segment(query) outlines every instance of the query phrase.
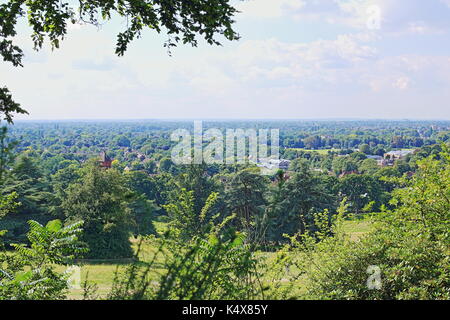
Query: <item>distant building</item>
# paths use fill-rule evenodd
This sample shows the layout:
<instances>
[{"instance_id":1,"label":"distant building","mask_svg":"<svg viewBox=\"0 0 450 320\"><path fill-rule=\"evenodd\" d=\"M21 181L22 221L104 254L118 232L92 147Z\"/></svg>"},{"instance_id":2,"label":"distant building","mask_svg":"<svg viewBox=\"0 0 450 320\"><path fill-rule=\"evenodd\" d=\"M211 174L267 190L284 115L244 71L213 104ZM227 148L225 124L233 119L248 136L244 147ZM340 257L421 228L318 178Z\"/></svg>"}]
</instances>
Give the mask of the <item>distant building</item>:
<instances>
[{"instance_id":1,"label":"distant building","mask_svg":"<svg viewBox=\"0 0 450 320\"><path fill-rule=\"evenodd\" d=\"M406 156L415 152L415 150L398 150L396 151L392 151L385 153L384 157L385 159L396 160L400 160L405 158Z\"/></svg>"},{"instance_id":2,"label":"distant building","mask_svg":"<svg viewBox=\"0 0 450 320\"><path fill-rule=\"evenodd\" d=\"M109 157L105 151L103 151L100 153L100 157L99 164L100 162L100 167L109 169L110 168L112 167L112 163L113 159Z\"/></svg>"},{"instance_id":3,"label":"distant building","mask_svg":"<svg viewBox=\"0 0 450 320\"><path fill-rule=\"evenodd\" d=\"M291 161L283 159L260 159L259 164L258 162L258 167L262 167L268 169L277 169L288 170L290 165Z\"/></svg>"},{"instance_id":4,"label":"distant building","mask_svg":"<svg viewBox=\"0 0 450 320\"><path fill-rule=\"evenodd\" d=\"M377 161L380 166L393 166L395 162L395 161L404 159L407 155L412 154L417 150L395 150L397 151L392 151L385 153L383 159Z\"/></svg>"},{"instance_id":5,"label":"distant building","mask_svg":"<svg viewBox=\"0 0 450 320\"><path fill-rule=\"evenodd\" d=\"M378 161L383 159L383 157L378 155L367 155L368 160L369 159L373 159Z\"/></svg>"},{"instance_id":6,"label":"distant building","mask_svg":"<svg viewBox=\"0 0 450 320\"><path fill-rule=\"evenodd\" d=\"M388 166L389 165L393 165L393 161L392 163L391 160L387 160L383 158L381 160L377 160L377 164L382 167Z\"/></svg>"}]
</instances>

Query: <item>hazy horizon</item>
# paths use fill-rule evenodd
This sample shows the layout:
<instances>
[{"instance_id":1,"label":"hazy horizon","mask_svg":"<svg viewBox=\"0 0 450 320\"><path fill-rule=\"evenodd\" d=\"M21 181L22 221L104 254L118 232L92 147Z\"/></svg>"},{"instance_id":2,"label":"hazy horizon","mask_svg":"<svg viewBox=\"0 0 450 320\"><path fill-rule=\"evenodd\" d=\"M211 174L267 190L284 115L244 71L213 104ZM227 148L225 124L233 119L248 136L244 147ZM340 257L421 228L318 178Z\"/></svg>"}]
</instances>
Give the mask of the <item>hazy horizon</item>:
<instances>
[{"instance_id":1,"label":"hazy horizon","mask_svg":"<svg viewBox=\"0 0 450 320\"><path fill-rule=\"evenodd\" d=\"M121 119L117 118L66 118L54 119L20 119L13 121L18 123L23 122L78 122L76 121L85 122L131 122L144 121L173 121L182 122L205 121L264 121L323 121L323 122L330 121L339 121L350 122L365 121L406 122L450 122L450 119L414 118L416 119L400 118L302 118L252 118L194 118L188 119L190 118L125 118Z\"/></svg>"}]
</instances>

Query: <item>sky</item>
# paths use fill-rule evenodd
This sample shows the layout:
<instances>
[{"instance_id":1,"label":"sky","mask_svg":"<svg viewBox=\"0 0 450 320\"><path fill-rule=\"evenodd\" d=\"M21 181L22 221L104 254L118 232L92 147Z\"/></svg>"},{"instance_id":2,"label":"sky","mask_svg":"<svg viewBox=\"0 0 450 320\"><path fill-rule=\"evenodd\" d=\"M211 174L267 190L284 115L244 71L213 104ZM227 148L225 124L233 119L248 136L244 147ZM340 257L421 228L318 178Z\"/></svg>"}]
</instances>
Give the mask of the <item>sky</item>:
<instances>
[{"instance_id":1,"label":"sky","mask_svg":"<svg viewBox=\"0 0 450 320\"><path fill-rule=\"evenodd\" d=\"M240 41L226 42L220 47L213 47L201 42L199 47L181 46L174 49L170 57L163 45L167 37L150 31L131 45L125 57L118 57L114 54L116 34L124 28L124 21L115 19L101 28L77 24L69 26L69 33L59 50L51 51L48 45L38 52L32 50L29 30L23 22L19 28L20 33L15 39L25 50L24 68L15 68L5 63L0 63L0 85L7 85L15 97L30 114L15 119L260 119L308 119L353 118L376 119L450 119L450 0L246 0L233 2L241 12L237 15L235 28L241 36Z\"/></svg>"}]
</instances>

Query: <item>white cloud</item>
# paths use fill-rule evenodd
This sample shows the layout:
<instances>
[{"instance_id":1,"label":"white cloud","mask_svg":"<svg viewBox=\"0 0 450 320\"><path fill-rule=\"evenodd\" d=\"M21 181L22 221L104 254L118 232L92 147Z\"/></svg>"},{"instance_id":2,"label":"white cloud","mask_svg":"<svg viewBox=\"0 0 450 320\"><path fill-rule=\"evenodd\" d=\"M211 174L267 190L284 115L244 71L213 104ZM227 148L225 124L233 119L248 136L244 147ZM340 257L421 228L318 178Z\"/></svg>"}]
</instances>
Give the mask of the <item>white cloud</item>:
<instances>
[{"instance_id":1,"label":"white cloud","mask_svg":"<svg viewBox=\"0 0 450 320\"><path fill-rule=\"evenodd\" d=\"M245 41L235 50L222 57L225 61L231 61L231 64L224 65L224 72L232 73L242 82L260 84L266 81L278 81L287 85L294 84L306 87L314 86L317 90L325 83L338 83L343 80L352 81L349 71L377 58L377 51L365 43L359 35L341 35L335 40L320 40L310 43L287 43L272 39L261 41Z\"/></svg>"},{"instance_id":2,"label":"white cloud","mask_svg":"<svg viewBox=\"0 0 450 320\"><path fill-rule=\"evenodd\" d=\"M450 7L450 0L440 0L441 2L445 4L449 7Z\"/></svg>"},{"instance_id":3,"label":"white cloud","mask_svg":"<svg viewBox=\"0 0 450 320\"><path fill-rule=\"evenodd\" d=\"M282 17L287 11L296 8L300 8L303 4L303 0L247 0L236 2L235 7L241 12L240 16L244 18L259 18L263 19L278 18Z\"/></svg>"},{"instance_id":4,"label":"white cloud","mask_svg":"<svg viewBox=\"0 0 450 320\"><path fill-rule=\"evenodd\" d=\"M383 13L382 28L382 32L400 35L407 34L430 34L448 32L450 25L450 7L446 5L442 0L379 0L377 1Z\"/></svg>"},{"instance_id":5,"label":"white cloud","mask_svg":"<svg viewBox=\"0 0 450 320\"><path fill-rule=\"evenodd\" d=\"M403 90L408 89L410 86L411 80L407 77L400 77L393 83L393 87L398 89Z\"/></svg>"},{"instance_id":6,"label":"white cloud","mask_svg":"<svg viewBox=\"0 0 450 320\"><path fill-rule=\"evenodd\" d=\"M353 33L337 35L334 27L320 25L324 39L305 39L277 30L269 37L261 31L255 38L217 48L202 46L198 48L178 48L170 59L161 44L165 39L154 41L153 34L133 44L124 58L114 57L115 40L113 31L99 32L90 26L75 29L63 44L62 49L52 52L47 48L42 53L27 52L25 69L15 69L0 63L0 76L25 106L30 109L34 118L64 117L68 118L101 117L131 118L148 117L265 117L291 117L397 116L403 112L419 114L427 107L427 116L449 113L446 106L450 84L450 57L436 54L415 54L413 45L400 52L384 52L381 43L386 39L385 35L427 34L445 30L446 4L437 0L424 3L417 11L417 0L410 0L411 6L405 12L405 2L401 0L376 0L384 12L380 31L367 29L367 6L375 1L302 0L254 0L242 2L243 18L265 18L260 21L249 20L254 35L261 23L270 28L275 19L290 20L295 28L304 20L314 20L354 27ZM437 8L445 8L435 19L430 20ZM434 43L434 48L440 48L440 43ZM413 108L405 111L404 106Z\"/></svg>"},{"instance_id":7,"label":"white cloud","mask_svg":"<svg viewBox=\"0 0 450 320\"><path fill-rule=\"evenodd\" d=\"M237 3L237 7L242 13L242 17L265 18L276 18L285 17L298 20L317 20L326 22L332 24L340 23L360 27L365 26L369 15L366 9L377 0L249 0Z\"/></svg>"},{"instance_id":8,"label":"white cloud","mask_svg":"<svg viewBox=\"0 0 450 320\"><path fill-rule=\"evenodd\" d=\"M352 27L361 30L378 30L383 34L429 34L447 32L450 27L450 0L332 0L252 0L243 2L239 7L243 13L244 17L273 18L286 18L300 21L311 20L323 22L330 24L338 24Z\"/></svg>"}]
</instances>

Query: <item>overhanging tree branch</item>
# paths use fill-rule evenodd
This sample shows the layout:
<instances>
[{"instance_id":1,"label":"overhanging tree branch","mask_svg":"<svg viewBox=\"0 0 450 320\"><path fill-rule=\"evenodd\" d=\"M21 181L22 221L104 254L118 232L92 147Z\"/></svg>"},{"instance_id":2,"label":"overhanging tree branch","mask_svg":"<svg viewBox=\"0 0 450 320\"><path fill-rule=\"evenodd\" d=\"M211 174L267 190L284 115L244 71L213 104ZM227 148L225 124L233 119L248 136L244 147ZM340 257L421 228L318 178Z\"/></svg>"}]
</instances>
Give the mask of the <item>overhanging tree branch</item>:
<instances>
[{"instance_id":1,"label":"overhanging tree branch","mask_svg":"<svg viewBox=\"0 0 450 320\"><path fill-rule=\"evenodd\" d=\"M126 18L128 22L125 29L117 35L116 54L120 56L124 55L133 40L140 38L144 29L151 29L158 33L166 32L169 40L164 44L169 50L180 43L197 46L199 38L203 38L209 45L221 45L218 36L230 41L239 39L239 35L233 29L234 22L233 17L238 11L230 4L230 0L80 0L76 1L50 0L10 0L0 6L0 55L4 61L12 63L15 67L22 66L23 51L9 39L17 35L16 26L19 18L26 18L33 31L31 36L36 50L42 49L45 39L48 39L53 49L58 48L67 33L67 25L79 21L97 26L102 22L107 22L115 16ZM3 88L0 97L0 116L4 113L5 120L12 123L13 113L26 113L19 105L13 101L7 88Z\"/></svg>"},{"instance_id":2,"label":"overhanging tree branch","mask_svg":"<svg viewBox=\"0 0 450 320\"><path fill-rule=\"evenodd\" d=\"M0 120L6 120L9 124L13 123L13 116L15 113L22 114L28 114L28 112L20 107L20 104L16 103L13 99L12 96L9 91L6 87L2 87L4 88L0 88L0 116L1 116Z\"/></svg>"}]
</instances>

